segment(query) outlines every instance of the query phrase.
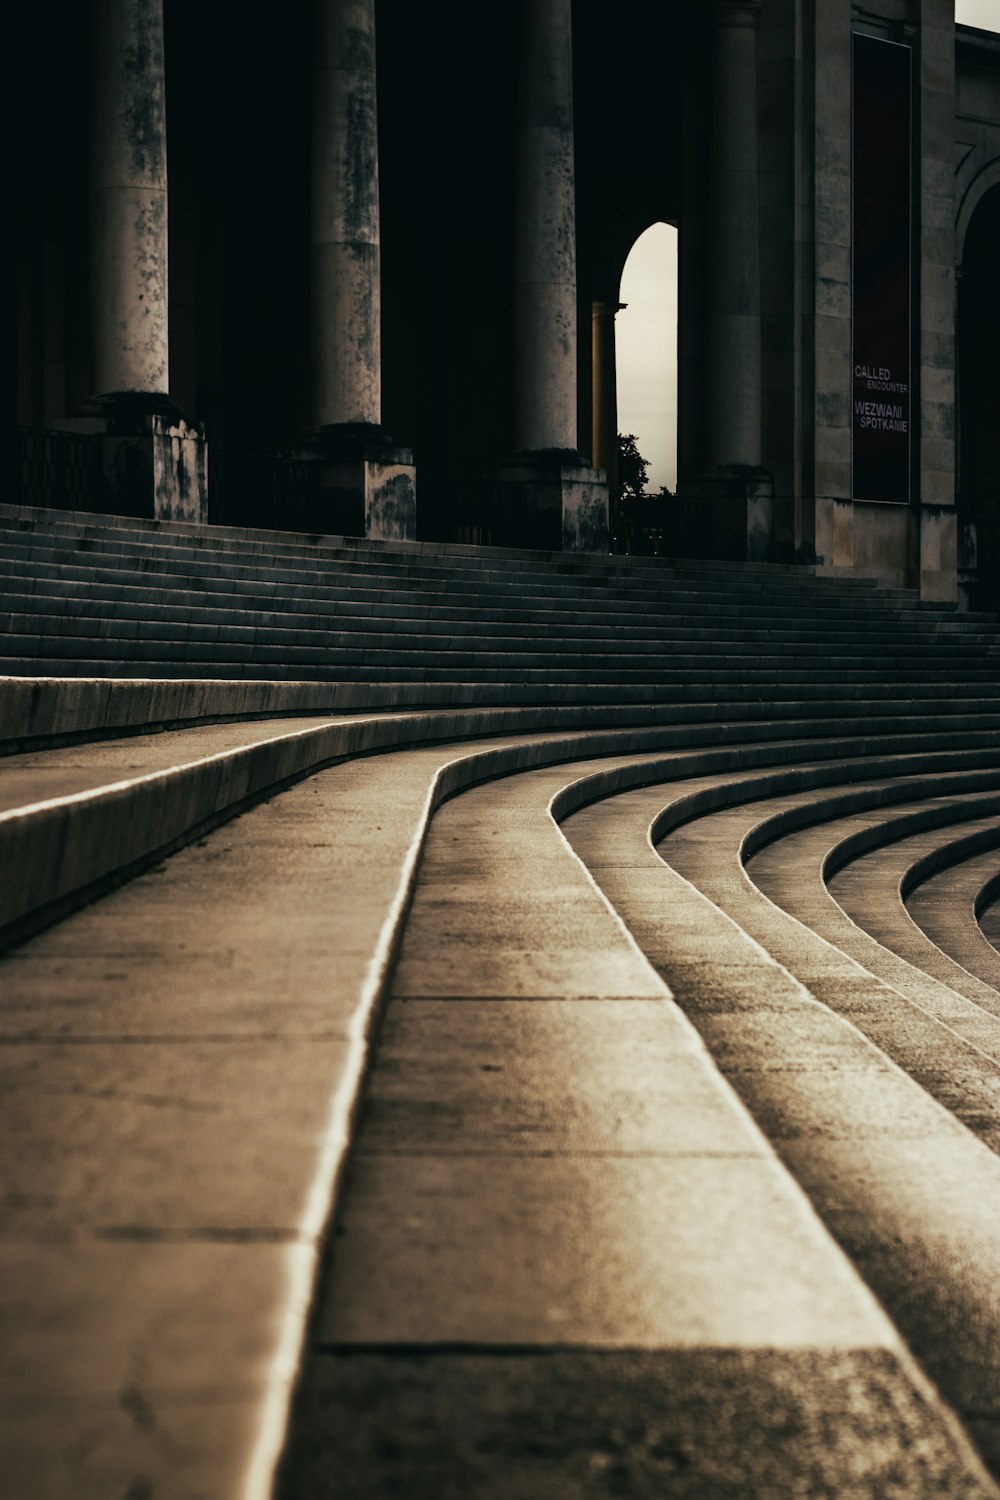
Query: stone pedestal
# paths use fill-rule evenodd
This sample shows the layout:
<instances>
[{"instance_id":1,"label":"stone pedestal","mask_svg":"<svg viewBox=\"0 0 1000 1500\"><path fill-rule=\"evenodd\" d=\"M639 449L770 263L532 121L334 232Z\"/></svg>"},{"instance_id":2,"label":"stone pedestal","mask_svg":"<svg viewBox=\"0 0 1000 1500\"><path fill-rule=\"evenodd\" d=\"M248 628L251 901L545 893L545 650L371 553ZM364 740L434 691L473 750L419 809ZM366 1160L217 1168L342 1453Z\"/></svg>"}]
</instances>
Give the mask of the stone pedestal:
<instances>
[{"instance_id":1,"label":"stone pedestal","mask_svg":"<svg viewBox=\"0 0 1000 1500\"><path fill-rule=\"evenodd\" d=\"M95 508L109 514L161 520L178 520L203 524L208 522L208 446L203 426L188 421L175 407L136 395L93 404L95 414L63 419L54 424L57 430L79 433L100 446L100 486L93 498Z\"/></svg>"},{"instance_id":2,"label":"stone pedestal","mask_svg":"<svg viewBox=\"0 0 1000 1500\"><path fill-rule=\"evenodd\" d=\"M378 426L358 423L324 428L310 435L292 457L318 466L313 524L326 531L381 540L416 540L416 474L411 450L394 445L390 436Z\"/></svg>"},{"instance_id":3,"label":"stone pedestal","mask_svg":"<svg viewBox=\"0 0 1000 1500\"><path fill-rule=\"evenodd\" d=\"M727 561L774 561L773 548L776 503L771 473L758 467L730 465L685 483L676 498L676 536L666 538L667 554Z\"/></svg>"},{"instance_id":4,"label":"stone pedestal","mask_svg":"<svg viewBox=\"0 0 1000 1500\"><path fill-rule=\"evenodd\" d=\"M503 545L605 554L609 553L608 490L605 471L591 468L577 452L568 449L518 453L492 476L492 487L502 523L494 526L494 540Z\"/></svg>"}]
</instances>

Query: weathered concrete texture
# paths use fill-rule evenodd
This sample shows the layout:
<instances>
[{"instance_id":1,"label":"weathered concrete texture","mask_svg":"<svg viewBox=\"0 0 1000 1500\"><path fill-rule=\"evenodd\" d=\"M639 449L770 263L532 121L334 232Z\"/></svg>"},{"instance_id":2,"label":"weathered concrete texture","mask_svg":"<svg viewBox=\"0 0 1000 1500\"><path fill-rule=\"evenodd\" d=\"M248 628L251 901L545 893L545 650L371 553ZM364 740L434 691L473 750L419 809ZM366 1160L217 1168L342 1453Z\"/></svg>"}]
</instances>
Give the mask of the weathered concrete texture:
<instances>
[{"instance_id":1,"label":"weathered concrete texture","mask_svg":"<svg viewBox=\"0 0 1000 1500\"><path fill-rule=\"evenodd\" d=\"M920 511L920 593L922 599L954 602L957 598L957 547L958 525L954 506L922 504Z\"/></svg>"},{"instance_id":2,"label":"weathered concrete texture","mask_svg":"<svg viewBox=\"0 0 1000 1500\"><path fill-rule=\"evenodd\" d=\"M168 385L167 271L167 183L162 0L100 0L95 7L96 36L92 108L91 324L92 338L92 389L97 396L125 392L166 393Z\"/></svg>"},{"instance_id":3,"label":"weathered concrete texture","mask_svg":"<svg viewBox=\"0 0 1000 1500\"><path fill-rule=\"evenodd\" d=\"M208 447L203 428L182 418L179 414L165 415L133 408L128 400L114 403L105 419L87 419L100 430L103 503L110 512L140 518L205 524L208 511Z\"/></svg>"},{"instance_id":4,"label":"weathered concrete texture","mask_svg":"<svg viewBox=\"0 0 1000 1500\"><path fill-rule=\"evenodd\" d=\"M349 423L318 429L294 454L320 469L315 494L315 524L340 531L347 536L362 536L375 541L416 541L416 473L411 450L394 445L383 429L367 424Z\"/></svg>"},{"instance_id":5,"label":"weathered concrete texture","mask_svg":"<svg viewBox=\"0 0 1000 1500\"><path fill-rule=\"evenodd\" d=\"M572 21L570 0L541 0L520 7L520 46L516 138L516 208L514 218L514 448L518 450L577 449L577 321L575 193L572 90Z\"/></svg>"},{"instance_id":6,"label":"weathered concrete texture","mask_svg":"<svg viewBox=\"0 0 1000 1500\"><path fill-rule=\"evenodd\" d=\"M902 1376L895 1356L887 1352L710 1350L656 1352L565 1350L443 1352L433 1349L339 1351L312 1359L299 1405L300 1442L288 1462L281 1500L304 1500L335 1494L370 1500L396 1495L432 1500L605 1500L610 1494L636 1500L895 1500L977 1500L991 1494L931 1402Z\"/></svg>"},{"instance_id":7,"label":"weathered concrete texture","mask_svg":"<svg viewBox=\"0 0 1000 1500\"><path fill-rule=\"evenodd\" d=\"M853 562L859 572L878 579L885 587L902 588L915 582L914 554L916 543L914 518L909 506L855 502L853 508Z\"/></svg>"},{"instance_id":8,"label":"weathered concrete texture","mask_svg":"<svg viewBox=\"0 0 1000 1500\"><path fill-rule=\"evenodd\" d=\"M512 461L495 472L493 482L497 489L506 493L505 509L513 532L546 548L607 554L609 545L608 486L603 471L589 468L574 452L550 452L516 454Z\"/></svg>"},{"instance_id":9,"label":"weathered concrete texture","mask_svg":"<svg viewBox=\"0 0 1000 1500\"><path fill-rule=\"evenodd\" d=\"M855 559L854 504L850 499L830 499L817 496L814 505L814 543L817 572L831 574L854 572ZM850 488L850 463L845 466L847 473L846 488Z\"/></svg>"},{"instance_id":10,"label":"weathered concrete texture","mask_svg":"<svg viewBox=\"0 0 1000 1500\"><path fill-rule=\"evenodd\" d=\"M310 335L312 424L316 426L357 422L375 424L381 421L380 270L374 0L322 0L316 8L317 26L313 79L312 211L310 239Z\"/></svg>"},{"instance_id":11,"label":"weathered concrete texture","mask_svg":"<svg viewBox=\"0 0 1000 1500\"><path fill-rule=\"evenodd\" d=\"M325 243L313 246L310 271L311 322L310 335L312 381L311 419L315 425L345 422L379 422L381 410L380 323L380 254L378 245Z\"/></svg>"},{"instance_id":12,"label":"weathered concrete texture","mask_svg":"<svg viewBox=\"0 0 1000 1500\"><path fill-rule=\"evenodd\" d=\"M180 419L175 421L155 416L152 421L153 471L153 518L163 520L177 520L204 524L208 519L208 449L203 429Z\"/></svg>"},{"instance_id":13,"label":"weathered concrete texture","mask_svg":"<svg viewBox=\"0 0 1000 1500\"><path fill-rule=\"evenodd\" d=\"M399 462L367 462L365 468L365 537L383 540L416 540L416 477L412 462ZM412 457L407 450L403 450L405 457Z\"/></svg>"}]
</instances>

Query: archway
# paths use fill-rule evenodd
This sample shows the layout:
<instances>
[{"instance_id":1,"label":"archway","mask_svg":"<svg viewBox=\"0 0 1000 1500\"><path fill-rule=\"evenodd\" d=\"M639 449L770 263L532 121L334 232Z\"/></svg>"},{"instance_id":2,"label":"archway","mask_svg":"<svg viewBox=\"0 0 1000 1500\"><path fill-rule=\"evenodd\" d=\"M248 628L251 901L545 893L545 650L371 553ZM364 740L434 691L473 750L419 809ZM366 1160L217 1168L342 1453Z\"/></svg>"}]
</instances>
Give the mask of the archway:
<instances>
[{"instance_id":1,"label":"archway","mask_svg":"<svg viewBox=\"0 0 1000 1500\"><path fill-rule=\"evenodd\" d=\"M960 565L971 589L971 602L979 607L994 608L1000 603L1000 370L995 353L1000 345L1000 286L996 269L1000 262L1000 184L986 192L971 217L964 247L959 283L958 316L959 500L963 536Z\"/></svg>"},{"instance_id":2,"label":"archway","mask_svg":"<svg viewBox=\"0 0 1000 1500\"><path fill-rule=\"evenodd\" d=\"M617 448L612 449L617 432L634 435L638 450L648 462L647 496L677 489L677 349L678 233L675 226L658 220L637 236L627 254L621 274L619 296L615 304L594 304L595 446L605 452L613 501L626 476L617 472ZM659 550L639 537L635 525L615 528L614 551ZM654 522L654 504L650 500L648 521Z\"/></svg>"}]
</instances>

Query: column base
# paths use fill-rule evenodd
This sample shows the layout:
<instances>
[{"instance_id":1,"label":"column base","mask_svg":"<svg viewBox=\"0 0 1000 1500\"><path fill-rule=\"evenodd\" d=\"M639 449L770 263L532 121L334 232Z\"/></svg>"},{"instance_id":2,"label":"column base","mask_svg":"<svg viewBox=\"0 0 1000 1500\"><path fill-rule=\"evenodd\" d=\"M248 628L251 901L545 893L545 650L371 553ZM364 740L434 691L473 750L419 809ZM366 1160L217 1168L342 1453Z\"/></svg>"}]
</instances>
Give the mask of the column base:
<instances>
[{"instance_id":1,"label":"column base","mask_svg":"<svg viewBox=\"0 0 1000 1500\"><path fill-rule=\"evenodd\" d=\"M208 521L208 445L203 426L188 421L168 396L126 393L98 398L83 409L83 415L55 422L56 429L86 435L99 444L100 454L98 489L93 498L96 509L115 515L203 523Z\"/></svg>"},{"instance_id":2,"label":"column base","mask_svg":"<svg viewBox=\"0 0 1000 1500\"><path fill-rule=\"evenodd\" d=\"M579 454L571 450L521 451L489 476L495 511L492 533L495 544L558 551L575 551L609 554L608 488L605 471L591 468Z\"/></svg>"},{"instance_id":3,"label":"column base","mask_svg":"<svg viewBox=\"0 0 1000 1500\"><path fill-rule=\"evenodd\" d=\"M314 512L310 523L318 530L379 540L416 540L416 473L411 450L393 444L391 437L379 426L358 423L329 426L310 434L291 456L296 460L318 466L318 482L312 487Z\"/></svg>"},{"instance_id":4,"label":"column base","mask_svg":"<svg viewBox=\"0 0 1000 1500\"><path fill-rule=\"evenodd\" d=\"M667 540L667 553L674 556L727 561L778 561L781 548L777 540L776 522L783 503L774 496L772 475L764 469L732 465L704 474L682 484L676 497L676 537Z\"/></svg>"}]
</instances>

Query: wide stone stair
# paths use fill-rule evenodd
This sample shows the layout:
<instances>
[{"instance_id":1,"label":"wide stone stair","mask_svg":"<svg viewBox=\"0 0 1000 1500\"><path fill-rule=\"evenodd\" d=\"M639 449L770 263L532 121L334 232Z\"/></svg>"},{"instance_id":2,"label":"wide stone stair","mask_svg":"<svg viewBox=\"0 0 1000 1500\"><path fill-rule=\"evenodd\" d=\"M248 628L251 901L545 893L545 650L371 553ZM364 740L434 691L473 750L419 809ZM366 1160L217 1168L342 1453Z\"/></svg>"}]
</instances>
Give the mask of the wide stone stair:
<instances>
[{"instance_id":1,"label":"wide stone stair","mask_svg":"<svg viewBox=\"0 0 1000 1500\"><path fill-rule=\"evenodd\" d=\"M4 1154L0 1298L0 1452L14 1497L319 1497L663 1497L680 1500L1000 1495L1000 917L1000 626L855 579L812 577L803 569L611 559L204 529L0 507L0 870L0 1037Z\"/></svg>"}]
</instances>

